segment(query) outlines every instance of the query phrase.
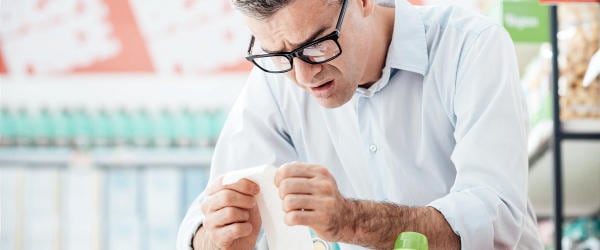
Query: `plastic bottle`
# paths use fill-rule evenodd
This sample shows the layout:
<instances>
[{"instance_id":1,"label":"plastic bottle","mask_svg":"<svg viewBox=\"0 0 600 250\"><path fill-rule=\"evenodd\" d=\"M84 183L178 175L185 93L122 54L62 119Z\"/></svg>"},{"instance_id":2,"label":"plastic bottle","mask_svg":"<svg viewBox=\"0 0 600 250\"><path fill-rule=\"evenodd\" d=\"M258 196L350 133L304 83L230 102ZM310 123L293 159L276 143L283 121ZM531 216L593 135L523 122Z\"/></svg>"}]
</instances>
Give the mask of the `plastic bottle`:
<instances>
[{"instance_id":1,"label":"plastic bottle","mask_svg":"<svg viewBox=\"0 0 600 250\"><path fill-rule=\"evenodd\" d=\"M16 125L17 123L16 132L16 141L19 146L31 146L32 140L32 132L33 126L30 112L25 106L17 108L16 112Z\"/></svg>"},{"instance_id":2,"label":"plastic bottle","mask_svg":"<svg viewBox=\"0 0 600 250\"><path fill-rule=\"evenodd\" d=\"M152 126L153 124L150 117L149 113L147 109L142 107L143 108L130 109L129 112L131 116L133 138L135 147L149 147L151 143L153 135L153 130Z\"/></svg>"},{"instance_id":3,"label":"plastic bottle","mask_svg":"<svg viewBox=\"0 0 600 250\"><path fill-rule=\"evenodd\" d=\"M12 145L12 141L15 133L15 125L16 127L13 117L9 108L5 106L1 106L3 107L0 107L0 147L5 146Z\"/></svg>"},{"instance_id":4,"label":"plastic bottle","mask_svg":"<svg viewBox=\"0 0 600 250\"><path fill-rule=\"evenodd\" d=\"M402 232L398 237L395 242L394 246L394 250L428 250L428 242L426 236L422 234L415 232Z\"/></svg>"},{"instance_id":5,"label":"plastic bottle","mask_svg":"<svg viewBox=\"0 0 600 250\"><path fill-rule=\"evenodd\" d=\"M44 105L37 114L36 125L38 132L36 136L36 144L40 146L47 146L51 145L54 141L54 127L52 114L48 106Z\"/></svg>"}]
</instances>

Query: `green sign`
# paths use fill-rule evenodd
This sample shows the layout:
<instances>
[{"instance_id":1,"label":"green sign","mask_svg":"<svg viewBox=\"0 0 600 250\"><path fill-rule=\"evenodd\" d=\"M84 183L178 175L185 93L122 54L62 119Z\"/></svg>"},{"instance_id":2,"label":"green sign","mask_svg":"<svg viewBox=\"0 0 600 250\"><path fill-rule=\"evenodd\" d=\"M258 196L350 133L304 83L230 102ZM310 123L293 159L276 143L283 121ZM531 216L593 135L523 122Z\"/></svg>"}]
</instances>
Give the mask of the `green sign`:
<instances>
[{"instance_id":1,"label":"green sign","mask_svg":"<svg viewBox=\"0 0 600 250\"><path fill-rule=\"evenodd\" d=\"M514 42L531 42L536 43L547 42L549 39L549 11L547 6L541 5L538 1L518 0L503 0L503 24L504 26L511 36Z\"/></svg>"}]
</instances>

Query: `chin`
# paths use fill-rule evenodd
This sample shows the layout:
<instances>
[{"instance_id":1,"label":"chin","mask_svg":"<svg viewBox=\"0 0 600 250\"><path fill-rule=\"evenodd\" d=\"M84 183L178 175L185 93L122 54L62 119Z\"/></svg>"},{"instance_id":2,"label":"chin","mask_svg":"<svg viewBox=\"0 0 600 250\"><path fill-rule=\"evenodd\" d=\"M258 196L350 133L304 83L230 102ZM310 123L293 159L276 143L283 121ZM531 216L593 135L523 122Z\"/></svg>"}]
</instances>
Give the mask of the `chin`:
<instances>
[{"instance_id":1,"label":"chin","mask_svg":"<svg viewBox=\"0 0 600 250\"><path fill-rule=\"evenodd\" d=\"M331 96L333 97L325 98L319 98L315 97L318 103L323 107L328 109L332 109L337 108L347 103L351 98L348 98L340 99L339 96Z\"/></svg>"}]
</instances>

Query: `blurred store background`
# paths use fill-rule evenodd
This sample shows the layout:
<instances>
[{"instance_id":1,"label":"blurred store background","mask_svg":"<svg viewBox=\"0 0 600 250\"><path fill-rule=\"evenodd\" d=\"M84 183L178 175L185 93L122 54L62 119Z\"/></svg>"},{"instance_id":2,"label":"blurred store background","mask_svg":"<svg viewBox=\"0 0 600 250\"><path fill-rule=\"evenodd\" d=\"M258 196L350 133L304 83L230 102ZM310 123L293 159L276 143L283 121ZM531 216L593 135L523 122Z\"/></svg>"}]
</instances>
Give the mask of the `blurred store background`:
<instances>
[{"instance_id":1,"label":"blurred store background","mask_svg":"<svg viewBox=\"0 0 600 250\"><path fill-rule=\"evenodd\" d=\"M235 12L227 0L200 1L196 0L0 0L0 250L58 249L174 249L177 228L189 204L206 185L213 147L229 109L243 85L251 65L243 59L250 36L239 13ZM529 193L538 216L540 232L548 249L553 249L552 194L552 110L550 30L548 6L532 0L411 0L414 5L458 5L487 16L506 26L516 45L523 85L530 111L530 174ZM586 72L600 71L600 55L591 61L599 46L600 2L587 0L588 3L559 3L560 93L561 120L566 131L600 133L600 79L592 74L584 81ZM563 141L564 220L562 246L566 249L600 249L600 140Z\"/></svg>"}]
</instances>

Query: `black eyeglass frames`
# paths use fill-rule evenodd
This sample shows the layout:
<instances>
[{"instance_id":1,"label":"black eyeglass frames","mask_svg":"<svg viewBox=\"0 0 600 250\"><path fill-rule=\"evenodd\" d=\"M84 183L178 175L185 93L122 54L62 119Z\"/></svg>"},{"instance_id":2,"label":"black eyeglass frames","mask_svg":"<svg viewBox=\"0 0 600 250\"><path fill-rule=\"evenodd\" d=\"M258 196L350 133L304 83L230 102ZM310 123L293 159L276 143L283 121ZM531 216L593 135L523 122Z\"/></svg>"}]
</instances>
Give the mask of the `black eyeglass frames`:
<instances>
[{"instance_id":1,"label":"black eyeglass frames","mask_svg":"<svg viewBox=\"0 0 600 250\"><path fill-rule=\"evenodd\" d=\"M252 55L252 50L255 40L254 36L252 36L250 42L246 59L250 61L262 70L269 73L284 73L293 70L293 58L297 57L303 61L310 64L319 64L328 62L336 58L341 55L342 51L341 47L338 41L341 27L346 10L347 0L343 0L341 9L336 26L336 28L332 33L313 41L307 43L290 52L284 52L260 54Z\"/></svg>"}]
</instances>

